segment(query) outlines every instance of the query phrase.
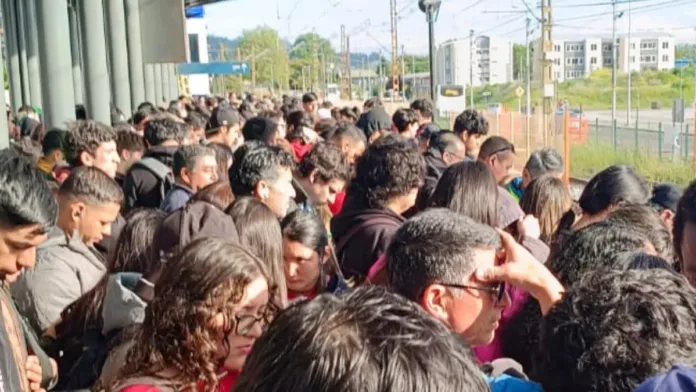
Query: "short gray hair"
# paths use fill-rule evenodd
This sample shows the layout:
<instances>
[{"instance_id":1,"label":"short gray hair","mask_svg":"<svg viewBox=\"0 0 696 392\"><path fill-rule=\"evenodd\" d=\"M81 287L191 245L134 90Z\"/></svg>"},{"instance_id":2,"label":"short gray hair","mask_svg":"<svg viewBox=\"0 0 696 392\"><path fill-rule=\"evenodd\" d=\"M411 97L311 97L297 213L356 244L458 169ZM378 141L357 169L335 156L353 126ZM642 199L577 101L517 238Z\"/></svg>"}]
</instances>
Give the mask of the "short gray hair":
<instances>
[{"instance_id":1,"label":"short gray hair","mask_svg":"<svg viewBox=\"0 0 696 392\"><path fill-rule=\"evenodd\" d=\"M186 168L190 171L196 170L195 169L196 162L199 157L207 156L216 157L216 153L213 148L201 145L189 145L180 147L175 153L173 167L174 175L179 176L183 168Z\"/></svg>"},{"instance_id":2,"label":"short gray hair","mask_svg":"<svg viewBox=\"0 0 696 392\"><path fill-rule=\"evenodd\" d=\"M387 251L387 270L391 288L396 292L412 300L417 300L427 286L436 282L447 283L460 283L476 269L475 258L475 250L484 248L499 249L501 245L500 236L493 228L445 208L436 208L427 210L410 219L398 229Z\"/></svg>"},{"instance_id":3,"label":"short gray hair","mask_svg":"<svg viewBox=\"0 0 696 392\"><path fill-rule=\"evenodd\" d=\"M559 173L563 172L563 158L557 150L550 148L545 148L535 151L531 154L525 166L525 168L529 174L532 181L544 174L551 173Z\"/></svg>"}]
</instances>

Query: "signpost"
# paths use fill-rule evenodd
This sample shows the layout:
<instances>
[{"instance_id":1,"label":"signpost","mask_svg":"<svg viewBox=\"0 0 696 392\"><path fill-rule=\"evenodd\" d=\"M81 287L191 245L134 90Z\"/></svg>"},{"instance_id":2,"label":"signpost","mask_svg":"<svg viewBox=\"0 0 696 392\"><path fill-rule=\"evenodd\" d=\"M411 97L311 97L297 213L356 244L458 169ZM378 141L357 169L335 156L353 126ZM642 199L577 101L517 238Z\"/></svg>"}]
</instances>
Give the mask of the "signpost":
<instances>
[{"instance_id":1,"label":"signpost","mask_svg":"<svg viewBox=\"0 0 696 392\"><path fill-rule=\"evenodd\" d=\"M521 97L525 94L525 90L522 87L518 86L515 90L515 94L518 98L518 112L521 113Z\"/></svg>"},{"instance_id":2,"label":"signpost","mask_svg":"<svg viewBox=\"0 0 696 392\"><path fill-rule=\"evenodd\" d=\"M216 75L250 75L251 67L248 62L215 62L213 63L184 63L178 64L178 73L181 75L201 74Z\"/></svg>"},{"instance_id":3,"label":"signpost","mask_svg":"<svg viewBox=\"0 0 696 392\"><path fill-rule=\"evenodd\" d=\"M462 108L466 107L466 97L464 93L464 87L460 85L439 85L437 88L437 106L440 112L457 113L461 112Z\"/></svg>"}]
</instances>

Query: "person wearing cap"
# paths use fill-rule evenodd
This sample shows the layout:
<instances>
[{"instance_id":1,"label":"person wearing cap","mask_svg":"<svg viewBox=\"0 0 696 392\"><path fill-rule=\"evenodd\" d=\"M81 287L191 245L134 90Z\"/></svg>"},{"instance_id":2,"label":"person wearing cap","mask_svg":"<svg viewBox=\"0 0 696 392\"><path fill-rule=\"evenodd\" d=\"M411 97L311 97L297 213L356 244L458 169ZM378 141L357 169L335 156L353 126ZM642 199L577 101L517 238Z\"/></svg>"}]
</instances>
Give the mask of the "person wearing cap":
<instances>
[{"instance_id":1,"label":"person wearing cap","mask_svg":"<svg viewBox=\"0 0 696 392\"><path fill-rule=\"evenodd\" d=\"M390 132L392 123L391 119L385 110L381 107L374 107L374 108L365 113L362 114L356 125L363 130L367 139L369 144L373 143L381 137L384 133Z\"/></svg>"},{"instance_id":2,"label":"person wearing cap","mask_svg":"<svg viewBox=\"0 0 696 392\"><path fill-rule=\"evenodd\" d=\"M317 111L317 103L318 99L317 95L313 92L309 92L304 94L302 98L302 103L303 111L310 114L314 116Z\"/></svg>"},{"instance_id":3,"label":"person wearing cap","mask_svg":"<svg viewBox=\"0 0 696 392\"><path fill-rule=\"evenodd\" d=\"M223 107L218 107L211 113L211 117L206 132L206 138L209 143L219 143L228 146L234 150L244 143L244 139L240 131L241 118L239 112L227 106Z\"/></svg>"},{"instance_id":4,"label":"person wearing cap","mask_svg":"<svg viewBox=\"0 0 696 392\"><path fill-rule=\"evenodd\" d=\"M661 219L669 229L671 233L673 227L674 219L676 214L679 201L681 199L683 192L677 185L670 183L662 183L654 186L651 199L649 201L649 205L655 209L659 214Z\"/></svg>"},{"instance_id":5,"label":"person wearing cap","mask_svg":"<svg viewBox=\"0 0 696 392\"><path fill-rule=\"evenodd\" d=\"M58 129L54 129L46 133L42 145L43 156L39 160L37 164L37 168L45 177L49 181L56 181L53 172L54 168L63 163L65 156L64 151L65 135L65 131Z\"/></svg>"}]
</instances>

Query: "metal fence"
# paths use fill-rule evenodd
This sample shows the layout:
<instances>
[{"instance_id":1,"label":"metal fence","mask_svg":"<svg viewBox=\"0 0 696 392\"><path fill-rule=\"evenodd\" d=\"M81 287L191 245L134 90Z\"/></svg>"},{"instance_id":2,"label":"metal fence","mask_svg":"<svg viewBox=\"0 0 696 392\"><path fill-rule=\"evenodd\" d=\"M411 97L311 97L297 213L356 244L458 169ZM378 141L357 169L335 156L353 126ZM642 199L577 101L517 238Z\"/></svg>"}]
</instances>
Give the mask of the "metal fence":
<instances>
[{"instance_id":1,"label":"metal fence","mask_svg":"<svg viewBox=\"0 0 696 392\"><path fill-rule=\"evenodd\" d=\"M528 120L523 113L483 113L489 124L489 135L498 135L510 140L515 146L517 154L516 169L521 170L532 152L543 147L554 148L562 154L565 161L571 163L569 170L573 170L574 161L570 153L578 147L583 147L584 159L596 149L598 155L612 155L612 161L597 159L605 164L611 164L628 156L645 161L670 162L685 166L687 171L696 166L694 139L694 124L687 123L679 124L654 122L649 124L637 124L633 126L620 125L616 122L610 122L586 118L581 115L554 115L549 120L545 131L543 126L544 120L541 114L532 114ZM441 126L453 125L456 113L442 119ZM569 177L577 173L573 172L565 174ZM588 162L582 162L581 166L586 167ZM604 169L597 166L596 171Z\"/></svg>"}]
</instances>

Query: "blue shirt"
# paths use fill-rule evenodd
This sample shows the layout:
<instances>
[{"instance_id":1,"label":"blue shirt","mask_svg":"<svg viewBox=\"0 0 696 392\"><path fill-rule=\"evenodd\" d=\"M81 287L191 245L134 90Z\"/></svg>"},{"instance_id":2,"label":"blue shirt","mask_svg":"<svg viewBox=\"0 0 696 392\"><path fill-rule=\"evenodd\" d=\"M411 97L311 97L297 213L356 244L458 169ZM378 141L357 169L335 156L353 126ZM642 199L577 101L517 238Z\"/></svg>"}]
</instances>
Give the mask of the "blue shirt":
<instances>
[{"instance_id":1,"label":"blue shirt","mask_svg":"<svg viewBox=\"0 0 696 392\"><path fill-rule=\"evenodd\" d=\"M530 381L517 378L504 374L494 378L495 377L484 376L492 392L543 392L543 390L539 384Z\"/></svg>"},{"instance_id":2,"label":"blue shirt","mask_svg":"<svg viewBox=\"0 0 696 392\"><path fill-rule=\"evenodd\" d=\"M189 188L183 185L177 183L166 195L159 208L165 212L170 213L179 209L183 208L186 204L193 196L193 191Z\"/></svg>"}]
</instances>

